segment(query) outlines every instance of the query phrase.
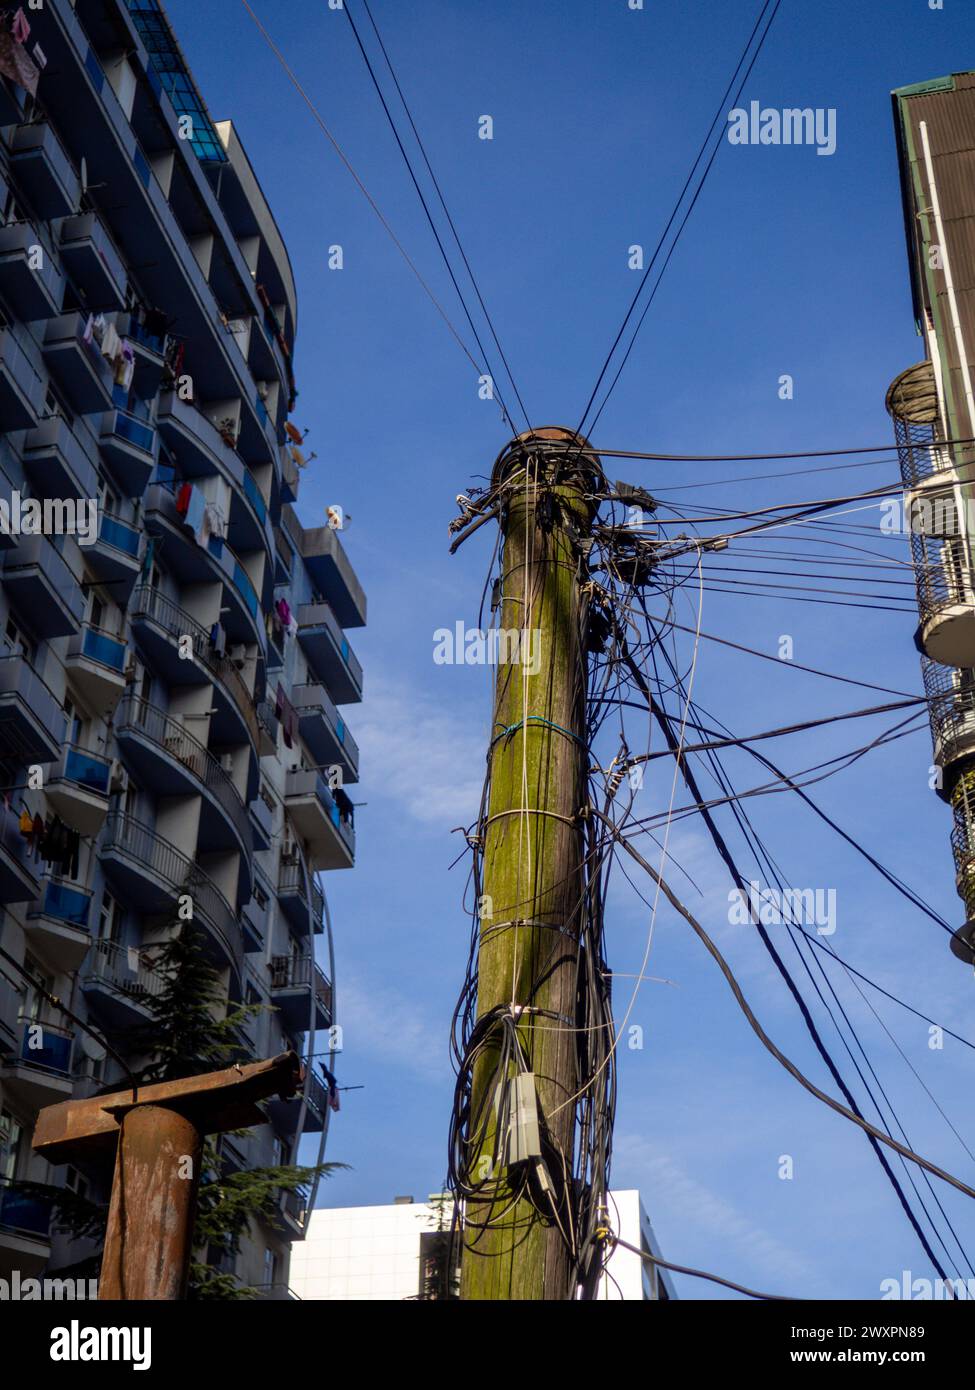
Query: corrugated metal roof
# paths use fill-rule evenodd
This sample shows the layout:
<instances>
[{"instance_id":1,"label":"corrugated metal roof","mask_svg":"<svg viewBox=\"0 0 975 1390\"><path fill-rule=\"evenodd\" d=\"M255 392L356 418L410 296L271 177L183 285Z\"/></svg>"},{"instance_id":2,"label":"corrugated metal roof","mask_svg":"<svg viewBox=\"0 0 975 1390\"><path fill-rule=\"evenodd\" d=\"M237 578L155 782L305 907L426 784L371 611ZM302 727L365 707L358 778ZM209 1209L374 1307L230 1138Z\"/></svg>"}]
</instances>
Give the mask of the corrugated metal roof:
<instances>
[{"instance_id":1,"label":"corrugated metal roof","mask_svg":"<svg viewBox=\"0 0 975 1390\"><path fill-rule=\"evenodd\" d=\"M943 267L929 265L930 246L937 240L931 214L932 200L920 129L925 125L942 219L946 255L950 264L963 340L964 357L975 376L975 73L966 73L894 94L909 254L918 317L923 319L925 307L934 308L946 383L957 411L965 398L958 342L950 327L952 319Z\"/></svg>"}]
</instances>

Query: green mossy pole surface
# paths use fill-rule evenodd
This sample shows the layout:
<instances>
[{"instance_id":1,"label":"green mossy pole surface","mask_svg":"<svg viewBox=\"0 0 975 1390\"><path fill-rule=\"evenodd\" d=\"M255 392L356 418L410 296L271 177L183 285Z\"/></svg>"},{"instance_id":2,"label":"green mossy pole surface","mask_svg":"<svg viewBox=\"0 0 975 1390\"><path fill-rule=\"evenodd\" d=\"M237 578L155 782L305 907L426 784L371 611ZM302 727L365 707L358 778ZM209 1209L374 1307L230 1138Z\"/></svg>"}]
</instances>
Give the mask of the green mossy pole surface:
<instances>
[{"instance_id":1,"label":"green mossy pole surface","mask_svg":"<svg viewBox=\"0 0 975 1390\"><path fill-rule=\"evenodd\" d=\"M556 461L525 451L501 519L503 535L501 629L527 631L520 654L536 658L532 666L499 660L496 673L490 792L485 826L477 996L478 1019L498 1005L528 1005L550 1011L565 1021L528 1017L518 1025L536 1081L541 1115L571 1174L577 1070L575 1033L578 943L582 914L584 838L579 814L586 800L584 601L581 591L579 555L567 525L587 536L593 515L583 493L584 478L555 476ZM490 1200L469 1200L460 1297L475 1300L565 1299L569 1294L570 1259L557 1225L524 1198L509 1211L503 1169ZM471 1114L477 1117L495 1086L498 1055L493 1047L474 1065ZM492 1122L479 1153L491 1155L494 1139ZM550 437L570 436L568 431L540 431ZM473 1154L470 1172L478 1176L478 1155ZM557 1189L563 1174L551 1173ZM533 925L504 926L522 920ZM490 1220L489 1231L475 1229Z\"/></svg>"}]
</instances>

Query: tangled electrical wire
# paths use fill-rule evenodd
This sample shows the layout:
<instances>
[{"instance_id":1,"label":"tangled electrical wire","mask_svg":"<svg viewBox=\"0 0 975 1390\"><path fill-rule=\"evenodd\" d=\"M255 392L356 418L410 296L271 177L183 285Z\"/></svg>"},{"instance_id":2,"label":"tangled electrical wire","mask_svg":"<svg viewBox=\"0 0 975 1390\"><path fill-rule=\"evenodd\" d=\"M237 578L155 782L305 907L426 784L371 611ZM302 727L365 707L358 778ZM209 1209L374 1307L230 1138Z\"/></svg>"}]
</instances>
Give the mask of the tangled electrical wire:
<instances>
[{"instance_id":1,"label":"tangled electrical wire","mask_svg":"<svg viewBox=\"0 0 975 1390\"><path fill-rule=\"evenodd\" d=\"M555 524L568 539L580 594L574 643L577 694L584 702L584 784L579 789L571 883L558 883L571 906L561 923L524 921L537 899L529 890L520 904L505 904L502 921L482 920L485 838L489 827L492 775L498 750L526 733L531 715L502 727L491 742L478 817L465 833L470 852L471 932L467 969L453 1020L452 1049L457 1075L449 1148L448 1185L463 1216L465 1253L486 1254L483 1233L501 1226L512 1236L508 1254L540 1223L556 1228L566 1256L558 1298L594 1298L610 1251L607 1201L616 1095L615 1056L619 1035L612 1012L612 979L605 953L605 902L617 847L602 817L625 823L642 780L639 753L622 715L639 697L632 667L647 666L655 636L638 600L646 585L670 595L684 576L668 571L668 552L687 553L684 536L671 547L649 540L643 528L657 504L643 488L608 484L593 453L564 430L523 435L506 448L495 464L490 487L458 496L461 514L451 526L454 550L485 523L530 494L533 537L549 566L565 560L551 549ZM497 933L524 930L549 931L530 977L542 987L569 961L572 1010L539 1008L538 995L491 1007L478 1018L479 953ZM537 1069L547 1033L571 1048L569 1088L553 1092L553 1077L540 1077L554 1103L539 1101L540 1153L511 1161L518 1077ZM511 580L499 534L481 604L482 617L489 590L495 623ZM566 484L574 483L592 524L586 525L563 498ZM613 755L604 767L592 757L592 750L604 742ZM525 595L522 609L526 626L537 595ZM498 677L498 710L508 678L502 667ZM577 739L572 730L550 725L557 735ZM649 753L649 723L643 752Z\"/></svg>"},{"instance_id":2,"label":"tangled electrical wire","mask_svg":"<svg viewBox=\"0 0 975 1390\"><path fill-rule=\"evenodd\" d=\"M482 595L481 619L489 596L493 620L514 597L506 560L512 507L531 503L529 531L548 565L565 565L568 556L551 548L556 530L565 541L580 595L574 634L577 692L586 712L567 728L529 714L500 723L491 743L478 817L465 832L470 854L471 933L466 975L453 1019L452 1048L457 1076L451 1128L448 1180L466 1256L512 1256L540 1225L553 1232L564 1253L555 1284L546 1282L546 1297L594 1299L614 1244L607 1199L616 1093L616 1053L645 977L660 895L681 906L661 876L668 862L689 878L669 850L670 827L684 814L701 813L736 883L744 882L707 808L727 803L750 836L743 798L790 790L823 816L801 787L836 774L872 750L917 728L918 710L863 746L790 777L749 746L765 734L744 741L706 723L692 693L702 626L705 559L767 526L825 528L821 512L880 495L882 490L767 510L770 519L732 532L727 523L765 514L721 512L694 519L627 483L608 484L596 454L582 437L561 431L535 431L508 444L495 465L489 487L460 495L452 551L494 517L502 522ZM505 904L504 922L482 911L486 839L492 823L491 788L499 751L527 741L530 720L548 724L556 737L582 742L572 730L585 727L585 769L571 822L576 841L564 889L571 907L557 923L525 920L538 906L530 887L519 904ZM605 902L615 867L651 911L646 951L621 1022L615 1022L605 946ZM929 1174L970 1189L865 1118L816 1031L807 1006L770 941L766 941L847 1104L813 1092L865 1131L929 1256L934 1252L882 1150L919 1165L930 1192ZM478 1018L478 991L485 947L497 933L549 928L550 934L526 977L537 992L521 997L513 979L511 1003L486 1001ZM740 745L774 774L774 781L739 794L721 773L713 750ZM635 799L651 761L666 756L674 762L669 806L650 817L635 814ZM704 751L713 764L720 796L705 799L690 770L688 755ZM539 1066L551 1036L571 1048L571 1067L560 1069L558 1088ZM552 1003L543 986L566 961L572 973L571 1010ZM656 894L644 896L626 870L624 852L656 882ZM649 838L661 853L659 873L633 850L632 839ZM904 692L904 701L839 717L858 718L925 704ZM922 908L926 905L858 845L854 845L892 885ZM524 1109L538 1126L538 1143L524 1146ZM694 636L690 661L678 659L678 633ZM802 1084L807 1081L758 1029L766 1045ZM843 546L853 528L834 526L828 544ZM520 601L526 625L538 595L525 593ZM499 670L496 711L504 710L505 675ZM677 788L686 782L692 804L675 806ZM589 515L564 501L571 484ZM930 1213L912 1176L911 1185L926 1219ZM719 525L718 534L701 534L700 523ZM768 737L799 731L797 727L769 731Z\"/></svg>"}]
</instances>

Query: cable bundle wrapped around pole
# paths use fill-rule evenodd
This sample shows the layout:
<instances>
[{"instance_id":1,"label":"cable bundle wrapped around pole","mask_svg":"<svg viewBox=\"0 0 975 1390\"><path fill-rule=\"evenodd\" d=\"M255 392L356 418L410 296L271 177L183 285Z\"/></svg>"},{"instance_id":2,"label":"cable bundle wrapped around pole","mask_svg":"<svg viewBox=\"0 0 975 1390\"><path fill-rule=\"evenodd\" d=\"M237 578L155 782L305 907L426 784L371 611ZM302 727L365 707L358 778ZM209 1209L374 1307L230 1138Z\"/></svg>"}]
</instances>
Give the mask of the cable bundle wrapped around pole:
<instances>
[{"instance_id":1,"label":"cable bundle wrapped around pole","mask_svg":"<svg viewBox=\"0 0 975 1390\"><path fill-rule=\"evenodd\" d=\"M480 814L468 838L473 850L473 928L468 973L455 1018L454 1047L458 1076L450 1143L450 1182L463 1223L462 1289L464 1298L565 1299L594 1291L602 1265L615 1084L610 991L603 946L603 833L589 818L588 549L592 523L604 483L597 461L568 430L541 430L515 440L498 460L481 513L499 512L503 537L496 600L498 651L493 732Z\"/></svg>"}]
</instances>

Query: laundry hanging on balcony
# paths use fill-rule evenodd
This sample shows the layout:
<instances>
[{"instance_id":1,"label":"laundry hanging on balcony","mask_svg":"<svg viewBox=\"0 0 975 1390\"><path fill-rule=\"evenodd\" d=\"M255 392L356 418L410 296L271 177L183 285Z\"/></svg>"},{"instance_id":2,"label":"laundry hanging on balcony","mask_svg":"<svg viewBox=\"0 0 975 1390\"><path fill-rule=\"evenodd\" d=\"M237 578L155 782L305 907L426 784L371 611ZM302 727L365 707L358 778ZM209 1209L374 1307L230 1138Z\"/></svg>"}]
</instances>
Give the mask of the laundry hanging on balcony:
<instances>
[{"instance_id":1,"label":"laundry hanging on balcony","mask_svg":"<svg viewBox=\"0 0 975 1390\"><path fill-rule=\"evenodd\" d=\"M13 36L20 44L25 45L29 38L31 30L29 22L26 17L22 8L18 8L10 22L10 29Z\"/></svg>"},{"instance_id":2,"label":"laundry hanging on balcony","mask_svg":"<svg viewBox=\"0 0 975 1390\"><path fill-rule=\"evenodd\" d=\"M114 360L115 370L114 384L128 391L131 387L135 371L135 353L130 342L126 339L122 339L120 345L118 354Z\"/></svg>"},{"instance_id":3,"label":"laundry hanging on balcony","mask_svg":"<svg viewBox=\"0 0 975 1390\"><path fill-rule=\"evenodd\" d=\"M24 48L23 41L17 38L12 26L17 16L8 17L7 27L0 23L0 71L16 85L23 88L36 98L40 69ZM18 11L22 18L24 12Z\"/></svg>"},{"instance_id":4,"label":"laundry hanging on balcony","mask_svg":"<svg viewBox=\"0 0 975 1390\"><path fill-rule=\"evenodd\" d=\"M281 725L286 747L293 748L295 739L297 735L298 719L296 711L286 696L283 686L278 682L275 704L275 713Z\"/></svg>"},{"instance_id":5,"label":"laundry hanging on balcony","mask_svg":"<svg viewBox=\"0 0 975 1390\"><path fill-rule=\"evenodd\" d=\"M296 637L298 630L298 624L286 599L280 598L274 603L274 610L280 622L282 629L288 638Z\"/></svg>"}]
</instances>

